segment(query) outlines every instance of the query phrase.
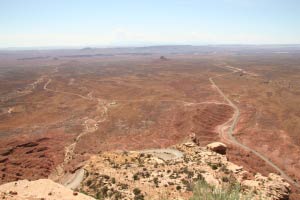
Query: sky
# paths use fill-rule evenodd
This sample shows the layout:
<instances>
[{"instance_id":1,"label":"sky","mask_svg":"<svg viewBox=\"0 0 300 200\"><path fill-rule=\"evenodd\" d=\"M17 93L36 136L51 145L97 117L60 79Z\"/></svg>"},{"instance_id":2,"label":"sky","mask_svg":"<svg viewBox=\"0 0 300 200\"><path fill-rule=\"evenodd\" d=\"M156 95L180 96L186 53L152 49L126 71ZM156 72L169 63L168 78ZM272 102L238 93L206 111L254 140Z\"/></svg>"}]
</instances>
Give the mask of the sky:
<instances>
[{"instance_id":1,"label":"sky","mask_svg":"<svg viewBox=\"0 0 300 200\"><path fill-rule=\"evenodd\" d=\"M196 45L211 44L300 44L300 0L0 0L0 48L19 47L41 47L62 46L66 47L87 46L134 46L184 44Z\"/></svg>"}]
</instances>

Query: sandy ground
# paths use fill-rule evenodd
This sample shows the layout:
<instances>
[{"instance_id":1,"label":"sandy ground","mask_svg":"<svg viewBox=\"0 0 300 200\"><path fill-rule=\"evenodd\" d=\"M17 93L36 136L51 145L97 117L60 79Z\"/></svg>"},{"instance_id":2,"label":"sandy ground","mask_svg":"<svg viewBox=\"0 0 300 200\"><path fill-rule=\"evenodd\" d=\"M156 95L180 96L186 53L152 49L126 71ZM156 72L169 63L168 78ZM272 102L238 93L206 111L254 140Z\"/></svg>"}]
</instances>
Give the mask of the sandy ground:
<instances>
[{"instance_id":1,"label":"sandy ground","mask_svg":"<svg viewBox=\"0 0 300 200\"><path fill-rule=\"evenodd\" d=\"M1 199L18 200L32 200L36 199L55 200L78 200L76 199L85 200L92 200L93 198L83 194L74 192L70 189L67 188L48 179L39 179L41 180L32 181L24 180L16 182L11 182L0 186L0 195Z\"/></svg>"}]
</instances>

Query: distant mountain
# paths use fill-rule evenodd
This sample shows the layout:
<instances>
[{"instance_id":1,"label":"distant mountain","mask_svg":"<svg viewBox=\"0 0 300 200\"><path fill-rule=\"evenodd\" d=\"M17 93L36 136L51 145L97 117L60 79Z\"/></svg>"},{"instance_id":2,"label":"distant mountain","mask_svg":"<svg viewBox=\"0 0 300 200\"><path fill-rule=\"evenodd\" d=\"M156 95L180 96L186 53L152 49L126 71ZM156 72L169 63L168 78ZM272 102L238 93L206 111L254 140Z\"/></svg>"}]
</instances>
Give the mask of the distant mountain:
<instances>
[{"instance_id":1,"label":"distant mountain","mask_svg":"<svg viewBox=\"0 0 300 200\"><path fill-rule=\"evenodd\" d=\"M48 57L46 56L55 57L92 57L97 56L132 55L143 56L157 54L163 55L182 54L209 54L222 53L245 54L263 54L286 53L300 53L300 45L205 45L201 46L185 45L167 45L163 46L156 46L134 47L120 47L98 48L87 47L79 49L62 49L42 50L38 49L34 50L0 50L0 55L11 56L17 56L18 59L25 59L33 57Z\"/></svg>"}]
</instances>

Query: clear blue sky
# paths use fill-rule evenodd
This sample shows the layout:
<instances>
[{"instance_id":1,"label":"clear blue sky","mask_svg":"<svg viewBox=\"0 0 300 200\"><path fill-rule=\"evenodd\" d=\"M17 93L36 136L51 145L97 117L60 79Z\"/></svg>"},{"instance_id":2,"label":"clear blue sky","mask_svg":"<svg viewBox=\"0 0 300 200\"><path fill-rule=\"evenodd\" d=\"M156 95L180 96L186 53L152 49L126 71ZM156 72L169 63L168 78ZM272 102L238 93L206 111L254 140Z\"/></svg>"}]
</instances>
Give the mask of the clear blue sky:
<instances>
[{"instance_id":1,"label":"clear blue sky","mask_svg":"<svg viewBox=\"0 0 300 200\"><path fill-rule=\"evenodd\" d=\"M48 46L110 46L166 44L257 44L300 43L300 0L0 0L0 47L25 47Z\"/></svg>"}]
</instances>

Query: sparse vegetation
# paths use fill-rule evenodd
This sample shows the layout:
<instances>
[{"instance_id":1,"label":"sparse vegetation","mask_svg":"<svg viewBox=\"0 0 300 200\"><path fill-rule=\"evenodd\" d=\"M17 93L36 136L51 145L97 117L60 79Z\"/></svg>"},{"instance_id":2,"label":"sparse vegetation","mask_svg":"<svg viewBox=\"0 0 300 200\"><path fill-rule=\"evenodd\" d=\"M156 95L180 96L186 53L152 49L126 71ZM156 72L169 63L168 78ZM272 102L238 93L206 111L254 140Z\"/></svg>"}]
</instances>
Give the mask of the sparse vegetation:
<instances>
[{"instance_id":1,"label":"sparse vegetation","mask_svg":"<svg viewBox=\"0 0 300 200\"><path fill-rule=\"evenodd\" d=\"M228 187L223 189L219 189L215 187L211 186L204 181L205 180L202 180L198 181L194 188L193 193L193 197L189 200L245 200L247 199L243 198L240 196L241 192L240 187L238 184L234 184L233 187Z\"/></svg>"},{"instance_id":2,"label":"sparse vegetation","mask_svg":"<svg viewBox=\"0 0 300 200\"><path fill-rule=\"evenodd\" d=\"M143 194L139 194L135 196L134 195L134 200L144 200L144 195Z\"/></svg>"},{"instance_id":3,"label":"sparse vegetation","mask_svg":"<svg viewBox=\"0 0 300 200\"><path fill-rule=\"evenodd\" d=\"M204 141L194 141L204 144L217 136L215 127L224 123L233 116L233 110L229 105L225 105L223 99L216 91L212 92L211 84L208 78L223 74L229 74L214 79L224 94L237 103L244 121L240 126L239 138L251 146L255 144L257 136L270 135L262 142L269 146L271 140L273 146L286 152L275 159L279 160L286 156L297 163L300 155L292 153L299 150L299 102L300 86L299 82L298 55L289 54L286 58L293 60L289 64L276 59L277 66L266 57L260 55L263 61L259 68L252 56L247 54L246 64L240 66L244 72L231 73L230 67L220 68L213 64L221 65L221 60L217 58L217 53L202 58L182 55L177 59L174 53L167 62L160 62L157 55L157 60L142 56L130 56L127 63L126 55L122 55L122 62L115 56L104 58L106 67L95 66L95 63L102 63L102 56L87 58L82 63L79 58L62 58L58 54L65 52L57 52L57 56L61 61L52 63L51 59L47 59L47 65L54 67L40 67L40 62L31 61L23 67L21 60L15 63L15 58L2 63L1 73L1 104L0 113L2 121L0 131L4 133L1 143L1 162L3 166L1 170L1 182L8 182L17 177L27 179L46 177L53 171L54 165L66 155L67 161L63 171L67 172L71 166L83 161L91 155L101 162L92 162L87 168L85 176L79 190L99 199L107 198L120 199L126 195L136 199L143 199L146 194L146 187L153 193L161 189L171 190L175 196L193 190L196 196L198 190L221 196L234 195L238 190L234 182L238 173L233 172L237 167L221 164L227 160L214 154L201 156L201 150L183 154L183 159L167 162L154 154L125 151L117 153L102 151L118 149L136 149L144 147L155 148L160 145L177 144L187 135L186 130L193 130ZM256 161L251 153L231 148L231 161L243 158L249 166L243 169L254 166L254 170L267 166L261 161ZM202 180L209 178L227 186L221 190L205 185ZM228 61L222 52L222 62L238 66L243 63L233 55ZM297 181L298 176L287 165L285 171ZM65 64L70 59L78 60L78 64ZM267 177L265 181L277 181L276 177ZM245 72L248 69L259 76L253 76ZM145 193L133 191L136 186ZM259 193L261 188L255 188L252 193ZM274 160L274 155L265 153L270 157L270 161ZM32 133L46 132L31 137ZM255 131L252 130L253 124L257 124ZM282 137L286 139L284 145L281 141ZM7 64L11 66L6 73ZM47 130L56 132L47 134ZM5 135L13 137L7 140ZM251 179L252 175L244 174ZM185 63L176 61L182 59ZM14 134L18 138L14 141ZM71 151L66 154L65 149Z\"/></svg>"},{"instance_id":4,"label":"sparse vegetation","mask_svg":"<svg viewBox=\"0 0 300 200\"><path fill-rule=\"evenodd\" d=\"M158 185L158 178L156 176L153 180L154 183L157 187Z\"/></svg>"},{"instance_id":5,"label":"sparse vegetation","mask_svg":"<svg viewBox=\"0 0 300 200\"><path fill-rule=\"evenodd\" d=\"M215 164L212 164L210 165L213 170L217 170L218 168L219 167Z\"/></svg>"},{"instance_id":6,"label":"sparse vegetation","mask_svg":"<svg viewBox=\"0 0 300 200\"><path fill-rule=\"evenodd\" d=\"M116 179L113 177L111 180L112 184L115 184L116 183Z\"/></svg>"},{"instance_id":7,"label":"sparse vegetation","mask_svg":"<svg viewBox=\"0 0 300 200\"><path fill-rule=\"evenodd\" d=\"M96 199L103 200L104 198L101 192L100 191L96 193Z\"/></svg>"},{"instance_id":8,"label":"sparse vegetation","mask_svg":"<svg viewBox=\"0 0 300 200\"><path fill-rule=\"evenodd\" d=\"M134 195L137 195L141 193L141 190L138 188L134 188L133 191Z\"/></svg>"},{"instance_id":9,"label":"sparse vegetation","mask_svg":"<svg viewBox=\"0 0 300 200\"><path fill-rule=\"evenodd\" d=\"M229 182L229 178L227 176L223 176L222 179L223 182Z\"/></svg>"},{"instance_id":10,"label":"sparse vegetation","mask_svg":"<svg viewBox=\"0 0 300 200\"><path fill-rule=\"evenodd\" d=\"M92 184L92 180L88 179L90 180L87 180L86 185L89 186Z\"/></svg>"},{"instance_id":11,"label":"sparse vegetation","mask_svg":"<svg viewBox=\"0 0 300 200\"><path fill-rule=\"evenodd\" d=\"M133 176L133 180L136 180L134 181L139 180L139 174L137 173L136 172Z\"/></svg>"},{"instance_id":12,"label":"sparse vegetation","mask_svg":"<svg viewBox=\"0 0 300 200\"><path fill-rule=\"evenodd\" d=\"M145 195L141 194L141 190L138 188L134 188L133 192L134 194L134 200L144 200L144 196Z\"/></svg>"}]
</instances>

